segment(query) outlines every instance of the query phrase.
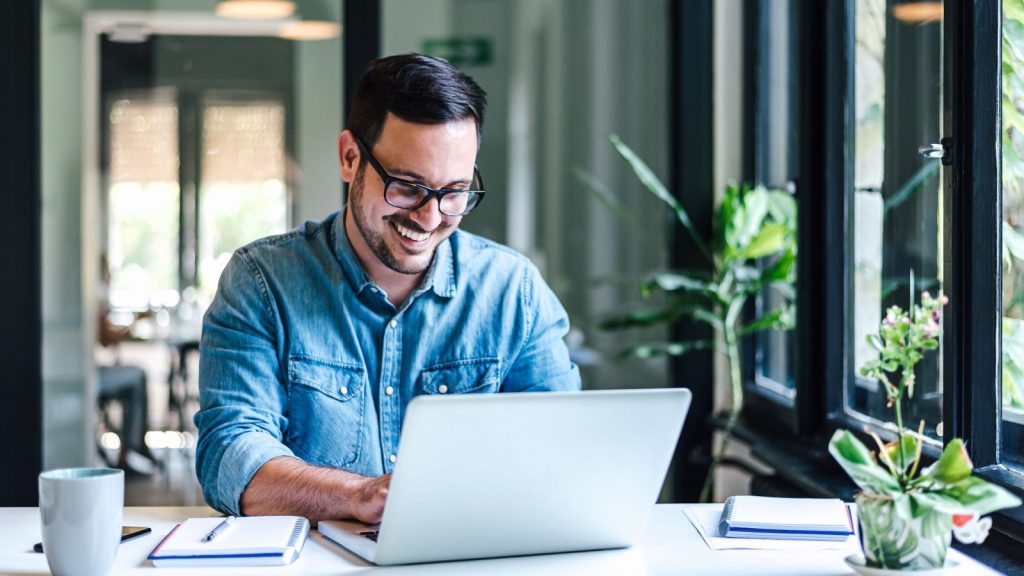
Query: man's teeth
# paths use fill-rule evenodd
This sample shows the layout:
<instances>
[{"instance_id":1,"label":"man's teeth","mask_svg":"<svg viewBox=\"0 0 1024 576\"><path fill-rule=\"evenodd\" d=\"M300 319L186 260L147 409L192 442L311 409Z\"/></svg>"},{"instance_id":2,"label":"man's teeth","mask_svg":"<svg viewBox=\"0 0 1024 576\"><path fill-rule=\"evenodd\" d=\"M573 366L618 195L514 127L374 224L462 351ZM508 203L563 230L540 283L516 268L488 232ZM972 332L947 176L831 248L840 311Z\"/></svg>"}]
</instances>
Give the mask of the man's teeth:
<instances>
[{"instance_id":1,"label":"man's teeth","mask_svg":"<svg viewBox=\"0 0 1024 576\"><path fill-rule=\"evenodd\" d=\"M416 232L399 224L395 223L395 227L400 234L405 237L413 240L419 242L426 240L430 235L430 233L424 232Z\"/></svg>"}]
</instances>

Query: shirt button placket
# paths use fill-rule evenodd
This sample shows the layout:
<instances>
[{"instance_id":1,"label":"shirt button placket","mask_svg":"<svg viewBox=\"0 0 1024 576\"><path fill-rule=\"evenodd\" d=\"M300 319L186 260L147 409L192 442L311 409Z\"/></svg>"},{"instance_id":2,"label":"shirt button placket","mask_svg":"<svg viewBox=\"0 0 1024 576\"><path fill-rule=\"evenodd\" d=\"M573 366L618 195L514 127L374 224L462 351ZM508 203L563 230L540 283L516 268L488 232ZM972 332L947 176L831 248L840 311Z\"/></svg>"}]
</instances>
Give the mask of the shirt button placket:
<instances>
[{"instance_id":1,"label":"shirt button placket","mask_svg":"<svg viewBox=\"0 0 1024 576\"><path fill-rule=\"evenodd\" d=\"M381 388L384 394L381 400L382 416L384 426L382 446L386 459L385 472L391 472L397 459L396 453L398 432L397 427L402 418L399 412L398 396L396 392L397 380L400 376L401 350L401 338L398 320L394 318L387 322L385 333L384 364L388 368L382 372Z\"/></svg>"}]
</instances>

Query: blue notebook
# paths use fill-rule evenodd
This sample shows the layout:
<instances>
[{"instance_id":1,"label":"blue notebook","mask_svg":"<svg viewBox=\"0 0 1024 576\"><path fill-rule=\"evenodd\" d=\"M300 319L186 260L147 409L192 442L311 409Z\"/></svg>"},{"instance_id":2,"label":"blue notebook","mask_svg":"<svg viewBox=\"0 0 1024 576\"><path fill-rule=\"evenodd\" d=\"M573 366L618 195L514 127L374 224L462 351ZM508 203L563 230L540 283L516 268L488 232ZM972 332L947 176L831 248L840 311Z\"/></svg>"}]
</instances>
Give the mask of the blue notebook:
<instances>
[{"instance_id":1,"label":"blue notebook","mask_svg":"<svg viewBox=\"0 0 1024 576\"><path fill-rule=\"evenodd\" d=\"M726 537L797 540L842 541L854 534L853 518L849 508L840 499L792 498L781 498L746 496L733 496L726 500L719 526L720 535Z\"/></svg>"},{"instance_id":2,"label":"blue notebook","mask_svg":"<svg viewBox=\"0 0 1024 576\"><path fill-rule=\"evenodd\" d=\"M153 550L147 558L156 566L240 566L283 565L291 563L300 553L309 532L310 524L305 518L296 516L256 516L236 518L227 528L211 541L204 541L205 536L222 522L224 518L190 518L176 526Z\"/></svg>"}]
</instances>

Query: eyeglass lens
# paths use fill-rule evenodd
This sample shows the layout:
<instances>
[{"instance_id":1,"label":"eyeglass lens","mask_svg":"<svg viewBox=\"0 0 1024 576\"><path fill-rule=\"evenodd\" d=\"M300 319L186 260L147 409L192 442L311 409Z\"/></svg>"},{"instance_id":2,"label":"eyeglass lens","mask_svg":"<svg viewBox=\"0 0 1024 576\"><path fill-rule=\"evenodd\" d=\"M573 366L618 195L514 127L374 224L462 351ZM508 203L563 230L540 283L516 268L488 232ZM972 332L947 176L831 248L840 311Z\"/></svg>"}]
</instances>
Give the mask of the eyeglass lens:
<instances>
[{"instance_id":1,"label":"eyeglass lens","mask_svg":"<svg viewBox=\"0 0 1024 576\"><path fill-rule=\"evenodd\" d=\"M391 181L386 191L386 199L393 205L401 208L416 209L427 201L429 196L435 195L422 188L399 181ZM455 216L461 215L473 209L479 200L480 195L472 191L462 192L448 191L439 197L439 209L443 214Z\"/></svg>"}]
</instances>

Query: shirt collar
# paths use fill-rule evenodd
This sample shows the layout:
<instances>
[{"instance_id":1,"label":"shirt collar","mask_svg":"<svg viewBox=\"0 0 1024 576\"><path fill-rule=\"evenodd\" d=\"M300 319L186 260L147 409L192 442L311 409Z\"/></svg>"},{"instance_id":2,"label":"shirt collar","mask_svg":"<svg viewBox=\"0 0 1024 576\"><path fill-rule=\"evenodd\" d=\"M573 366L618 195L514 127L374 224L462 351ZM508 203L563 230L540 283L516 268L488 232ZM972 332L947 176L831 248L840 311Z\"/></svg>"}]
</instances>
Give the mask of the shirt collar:
<instances>
[{"instance_id":1,"label":"shirt collar","mask_svg":"<svg viewBox=\"0 0 1024 576\"><path fill-rule=\"evenodd\" d=\"M437 295L444 297L454 297L456 290L456 280L455 251L452 245L459 233L457 229L452 235L438 246L420 288L416 292L432 288ZM336 214L334 225L334 237L335 251L348 281L358 294L368 287L374 286L373 281L360 263L347 236L344 223L346 211L342 210Z\"/></svg>"}]
</instances>

